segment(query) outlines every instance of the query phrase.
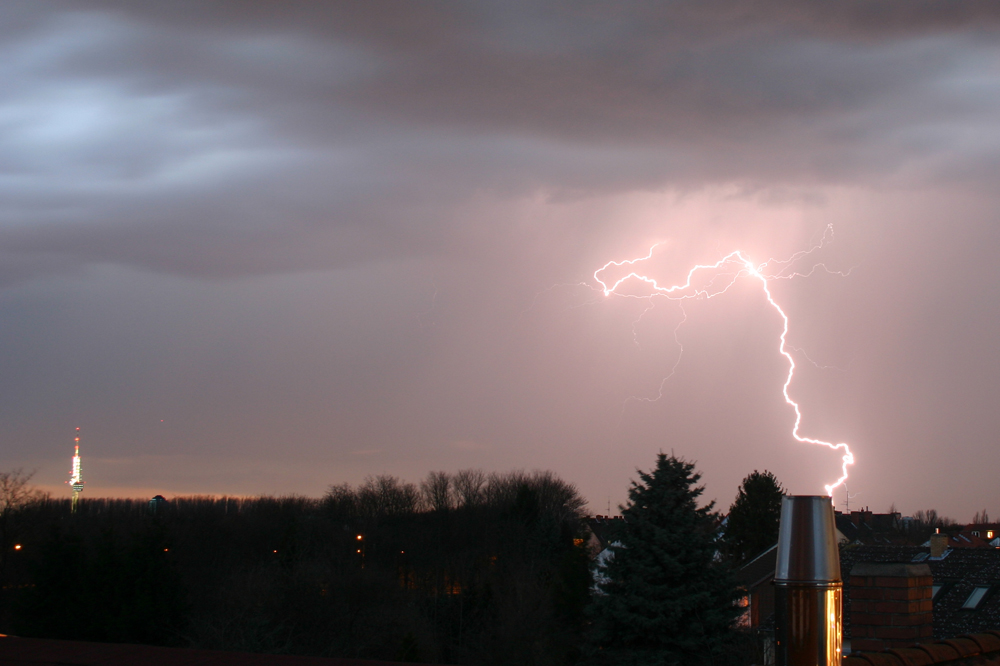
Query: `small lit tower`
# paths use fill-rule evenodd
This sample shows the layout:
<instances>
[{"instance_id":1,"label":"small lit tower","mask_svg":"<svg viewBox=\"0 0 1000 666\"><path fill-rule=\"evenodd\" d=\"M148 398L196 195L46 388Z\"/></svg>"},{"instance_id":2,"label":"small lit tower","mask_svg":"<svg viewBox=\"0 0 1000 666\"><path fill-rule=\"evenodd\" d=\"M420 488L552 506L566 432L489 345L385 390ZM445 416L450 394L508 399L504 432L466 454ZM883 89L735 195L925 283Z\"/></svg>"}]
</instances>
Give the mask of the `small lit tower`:
<instances>
[{"instance_id":1,"label":"small lit tower","mask_svg":"<svg viewBox=\"0 0 1000 666\"><path fill-rule=\"evenodd\" d=\"M79 434L80 428L76 428L75 445L75 449L72 466L71 477L68 483L71 485L72 491L71 511L75 512L77 507L79 495L83 492L84 483L82 477L81 459L79 451L79 446L80 438Z\"/></svg>"}]
</instances>

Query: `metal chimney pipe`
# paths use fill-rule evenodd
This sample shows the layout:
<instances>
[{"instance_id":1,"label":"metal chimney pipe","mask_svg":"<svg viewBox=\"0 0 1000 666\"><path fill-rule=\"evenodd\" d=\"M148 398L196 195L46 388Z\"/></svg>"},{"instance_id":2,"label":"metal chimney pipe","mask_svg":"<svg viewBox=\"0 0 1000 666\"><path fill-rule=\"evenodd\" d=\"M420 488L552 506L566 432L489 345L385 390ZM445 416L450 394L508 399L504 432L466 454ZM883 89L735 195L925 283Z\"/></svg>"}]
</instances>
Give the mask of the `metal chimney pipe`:
<instances>
[{"instance_id":1,"label":"metal chimney pipe","mask_svg":"<svg viewBox=\"0 0 1000 666\"><path fill-rule=\"evenodd\" d=\"M783 496L782 501L775 578L775 614L776 666L839 666L842 658L842 583L832 499L827 496Z\"/></svg>"}]
</instances>

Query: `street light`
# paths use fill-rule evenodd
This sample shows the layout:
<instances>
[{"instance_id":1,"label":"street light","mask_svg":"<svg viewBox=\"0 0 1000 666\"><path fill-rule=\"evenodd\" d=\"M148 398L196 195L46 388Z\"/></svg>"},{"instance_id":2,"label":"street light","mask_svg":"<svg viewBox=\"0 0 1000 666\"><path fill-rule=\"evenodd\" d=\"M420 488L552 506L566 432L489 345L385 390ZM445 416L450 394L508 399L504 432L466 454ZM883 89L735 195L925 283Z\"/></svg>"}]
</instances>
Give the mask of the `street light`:
<instances>
[{"instance_id":1,"label":"street light","mask_svg":"<svg viewBox=\"0 0 1000 666\"><path fill-rule=\"evenodd\" d=\"M356 535L356 540L359 542L360 548L357 549L357 553L361 555L361 568L363 569L365 565L365 547L366 545L363 539L363 535L361 534Z\"/></svg>"}]
</instances>

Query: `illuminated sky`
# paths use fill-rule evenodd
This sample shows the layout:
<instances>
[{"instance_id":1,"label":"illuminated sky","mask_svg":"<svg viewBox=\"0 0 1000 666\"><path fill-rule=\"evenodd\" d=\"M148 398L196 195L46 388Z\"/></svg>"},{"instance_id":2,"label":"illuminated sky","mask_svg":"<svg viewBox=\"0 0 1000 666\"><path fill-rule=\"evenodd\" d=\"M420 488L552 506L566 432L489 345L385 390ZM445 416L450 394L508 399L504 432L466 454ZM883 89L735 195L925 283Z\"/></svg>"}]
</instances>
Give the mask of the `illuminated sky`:
<instances>
[{"instance_id":1,"label":"illuminated sky","mask_svg":"<svg viewBox=\"0 0 1000 666\"><path fill-rule=\"evenodd\" d=\"M591 275L608 261L641 256L660 242L651 269L669 283L737 248L758 262L811 246L832 223L835 237L815 257L835 272L773 283L772 292L790 317L789 344L805 354L790 392L803 408L803 434L850 443L858 461L847 484L854 504L910 512L931 507L963 521L984 507L999 516L1000 422L1000 22L995 3L877 2L533 3L100 2L27 0L0 5L0 468L36 468L38 483L65 495L75 426L81 427L85 494L322 493L327 486L385 472L415 481L436 469L551 469L578 485L597 513L624 500L628 480L662 449L698 461L709 496L728 506L743 475L769 468L795 493L815 493L838 475L838 455L791 439L793 415L780 395L787 364L776 348L781 324L753 279L740 282L722 297L686 302L682 360L657 402L627 400L654 396L678 357L673 331L683 315L675 304L660 302L637 323L645 301L603 297Z\"/></svg>"}]
</instances>

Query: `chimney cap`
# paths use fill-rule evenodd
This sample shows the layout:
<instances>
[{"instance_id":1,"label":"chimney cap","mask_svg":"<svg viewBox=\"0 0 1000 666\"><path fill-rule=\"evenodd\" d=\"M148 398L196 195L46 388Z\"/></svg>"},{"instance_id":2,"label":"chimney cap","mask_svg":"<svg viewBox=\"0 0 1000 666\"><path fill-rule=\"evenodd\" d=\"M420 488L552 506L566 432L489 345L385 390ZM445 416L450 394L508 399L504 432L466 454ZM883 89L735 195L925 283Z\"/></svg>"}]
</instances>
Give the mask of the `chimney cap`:
<instances>
[{"instance_id":1,"label":"chimney cap","mask_svg":"<svg viewBox=\"0 0 1000 666\"><path fill-rule=\"evenodd\" d=\"M842 582L832 499L828 496L787 496L782 497L781 513L775 575L775 582L818 584Z\"/></svg>"}]
</instances>

